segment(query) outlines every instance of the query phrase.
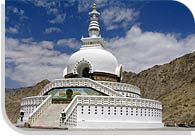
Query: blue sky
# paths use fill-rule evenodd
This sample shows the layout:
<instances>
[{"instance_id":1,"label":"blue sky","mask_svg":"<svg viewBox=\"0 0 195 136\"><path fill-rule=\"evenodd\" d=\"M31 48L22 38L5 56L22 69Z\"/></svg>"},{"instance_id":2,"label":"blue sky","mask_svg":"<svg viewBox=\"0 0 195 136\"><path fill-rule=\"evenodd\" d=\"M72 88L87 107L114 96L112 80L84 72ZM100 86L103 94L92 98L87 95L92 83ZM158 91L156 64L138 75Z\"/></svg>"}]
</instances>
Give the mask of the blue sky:
<instances>
[{"instance_id":1,"label":"blue sky","mask_svg":"<svg viewBox=\"0 0 195 136\"><path fill-rule=\"evenodd\" d=\"M88 37L88 32L89 18L88 14L94 1L97 5L97 9L101 14L99 22L101 30L101 34L104 38L106 42L105 49L113 53L117 58L120 64L122 63L126 71L139 72L155 65L167 63L176 58L195 51L195 26L193 17L191 13L184 5L174 1L129 1L125 0L121 1L111 0L85 0L75 1L77 0L61 1L32 0L10 1L6 0L5 8L6 10L5 18L6 26L6 49L5 54L6 78L6 87L12 88L17 87L31 86L44 79L48 79L52 80L56 78L62 78L62 73L68 59L72 53L78 50L82 44L80 40L81 36Z\"/></svg>"}]
</instances>

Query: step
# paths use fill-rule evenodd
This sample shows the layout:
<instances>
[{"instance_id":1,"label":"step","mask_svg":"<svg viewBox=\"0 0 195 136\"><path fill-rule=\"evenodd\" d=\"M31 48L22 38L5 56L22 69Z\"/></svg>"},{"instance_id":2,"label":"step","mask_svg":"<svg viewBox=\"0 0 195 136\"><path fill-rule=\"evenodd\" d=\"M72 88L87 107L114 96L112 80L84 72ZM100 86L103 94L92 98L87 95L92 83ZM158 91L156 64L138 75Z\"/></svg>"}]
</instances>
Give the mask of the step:
<instances>
[{"instance_id":1,"label":"step","mask_svg":"<svg viewBox=\"0 0 195 136\"><path fill-rule=\"evenodd\" d=\"M32 122L34 123L30 125L33 127L59 127L60 117L60 113L69 105L67 104L52 104L38 117L39 118L34 121L36 122Z\"/></svg>"}]
</instances>

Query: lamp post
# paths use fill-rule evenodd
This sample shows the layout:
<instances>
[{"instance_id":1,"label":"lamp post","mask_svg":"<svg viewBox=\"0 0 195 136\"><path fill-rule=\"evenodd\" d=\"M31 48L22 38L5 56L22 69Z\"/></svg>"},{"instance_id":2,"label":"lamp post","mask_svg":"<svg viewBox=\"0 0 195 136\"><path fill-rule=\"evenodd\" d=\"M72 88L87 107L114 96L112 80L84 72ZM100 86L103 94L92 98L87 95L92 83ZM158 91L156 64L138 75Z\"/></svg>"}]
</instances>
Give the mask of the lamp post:
<instances>
[{"instance_id":1,"label":"lamp post","mask_svg":"<svg viewBox=\"0 0 195 136\"><path fill-rule=\"evenodd\" d=\"M23 110L21 110L20 113L20 121L23 122L23 119L25 111Z\"/></svg>"},{"instance_id":2,"label":"lamp post","mask_svg":"<svg viewBox=\"0 0 195 136\"><path fill-rule=\"evenodd\" d=\"M60 120L61 120L60 124L63 124L65 119L66 119L66 113L63 111L65 110L63 110L60 115L61 115Z\"/></svg>"}]
</instances>

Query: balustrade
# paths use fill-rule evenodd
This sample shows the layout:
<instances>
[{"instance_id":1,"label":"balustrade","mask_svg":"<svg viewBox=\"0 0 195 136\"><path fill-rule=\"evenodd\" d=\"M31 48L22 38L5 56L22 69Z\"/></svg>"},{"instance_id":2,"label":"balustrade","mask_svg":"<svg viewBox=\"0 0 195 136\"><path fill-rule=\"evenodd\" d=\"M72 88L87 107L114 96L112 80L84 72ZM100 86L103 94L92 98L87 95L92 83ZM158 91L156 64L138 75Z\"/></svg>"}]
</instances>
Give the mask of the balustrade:
<instances>
[{"instance_id":1,"label":"balustrade","mask_svg":"<svg viewBox=\"0 0 195 136\"><path fill-rule=\"evenodd\" d=\"M117 90L126 91L132 93L136 93L134 94L140 95L140 89L137 87L129 84L121 83L114 82L102 81L97 81L100 83L113 89Z\"/></svg>"},{"instance_id":2,"label":"balustrade","mask_svg":"<svg viewBox=\"0 0 195 136\"><path fill-rule=\"evenodd\" d=\"M55 80L49 84L44 87L39 94L39 96L46 94L48 91L54 88L61 87L66 87L73 86L86 87L86 84L82 84L84 83L87 83L87 88L88 87L90 87L99 91L107 94L108 95L122 97L124 96L120 94L114 90L103 85L102 84L92 80L88 78L76 78L74 79L61 79ZM63 86L58 85L61 84L62 83L67 83ZM56 84L57 81L59 84Z\"/></svg>"},{"instance_id":3,"label":"balustrade","mask_svg":"<svg viewBox=\"0 0 195 136\"><path fill-rule=\"evenodd\" d=\"M66 125L64 126L68 126L72 124L70 123L66 123L68 122L66 121L75 122L75 117L70 119L69 119L72 114L72 113L77 106L78 105L100 105L104 106L108 105L113 107L120 106L122 107L125 106L140 108L146 108L153 109L162 110L162 107L160 102L158 101L146 99L128 98L121 97L117 97L99 96L85 96L77 95L79 96L75 96L71 103L68 106L65 110L66 117L63 123L61 120L61 125L62 127L65 123ZM74 123L72 125L74 124L75 125Z\"/></svg>"},{"instance_id":4,"label":"balustrade","mask_svg":"<svg viewBox=\"0 0 195 136\"><path fill-rule=\"evenodd\" d=\"M26 97L22 99L21 106L26 106L35 105L39 105L43 100L47 98L47 96L34 96L30 97Z\"/></svg>"},{"instance_id":5,"label":"balustrade","mask_svg":"<svg viewBox=\"0 0 195 136\"><path fill-rule=\"evenodd\" d=\"M39 115L43 113L41 112L45 112L44 111L51 103L51 95L50 95L35 109L29 116L29 120L27 120L31 123L32 123L39 117L37 116L41 116Z\"/></svg>"}]
</instances>

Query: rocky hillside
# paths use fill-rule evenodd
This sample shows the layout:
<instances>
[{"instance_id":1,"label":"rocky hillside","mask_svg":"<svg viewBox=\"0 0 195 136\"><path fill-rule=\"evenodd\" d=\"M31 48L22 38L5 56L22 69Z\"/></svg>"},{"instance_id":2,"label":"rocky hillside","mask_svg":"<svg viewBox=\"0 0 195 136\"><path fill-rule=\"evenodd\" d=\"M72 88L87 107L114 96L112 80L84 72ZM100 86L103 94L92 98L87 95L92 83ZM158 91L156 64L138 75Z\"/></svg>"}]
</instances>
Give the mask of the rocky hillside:
<instances>
[{"instance_id":1,"label":"rocky hillside","mask_svg":"<svg viewBox=\"0 0 195 136\"><path fill-rule=\"evenodd\" d=\"M124 72L124 77L123 82L130 83L135 85L141 88L141 92L143 97L154 99L161 101L163 105L163 119L164 123L168 125L179 124L189 124L193 122L195 126L195 51L194 53L188 54L180 58L174 60L167 64L152 67L152 68L145 70L137 74L130 72Z\"/></svg>"},{"instance_id":2,"label":"rocky hillside","mask_svg":"<svg viewBox=\"0 0 195 136\"><path fill-rule=\"evenodd\" d=\"M30 96L34 96L38 94L41 89L47 84L51 82L48 80L44 80L38 83L33 87L20 88L16 89L5 89L5 104L6 112L8 117L12 123L16 123L18 116L19 118L19 113L21 100L22 98Z\"/></svg>"},{"instance_id":3,"label":"rocky hillside","mask_svg":"<svg viewBox=\"0 0 195 136\"><path fill-rule=\"evenodd\" d=\"M161 101L163 105L163 122L167 125L173 125L176 123L177 125L186 124L195 124L195 51L194 53L188 54L180 58L174 60L167 64L152 67L152 68L145 70L137 74L130 72L124 72L124 77L122 82L133 84L141 88L142 97L154 99ZM7 114L10 120L14 123L16 122L19 112L21 98L29 96L37 95L44 86L51 81L44 80L33 87L14 89L6 89L6 108Z\"/></svg>"}]
</instances>

